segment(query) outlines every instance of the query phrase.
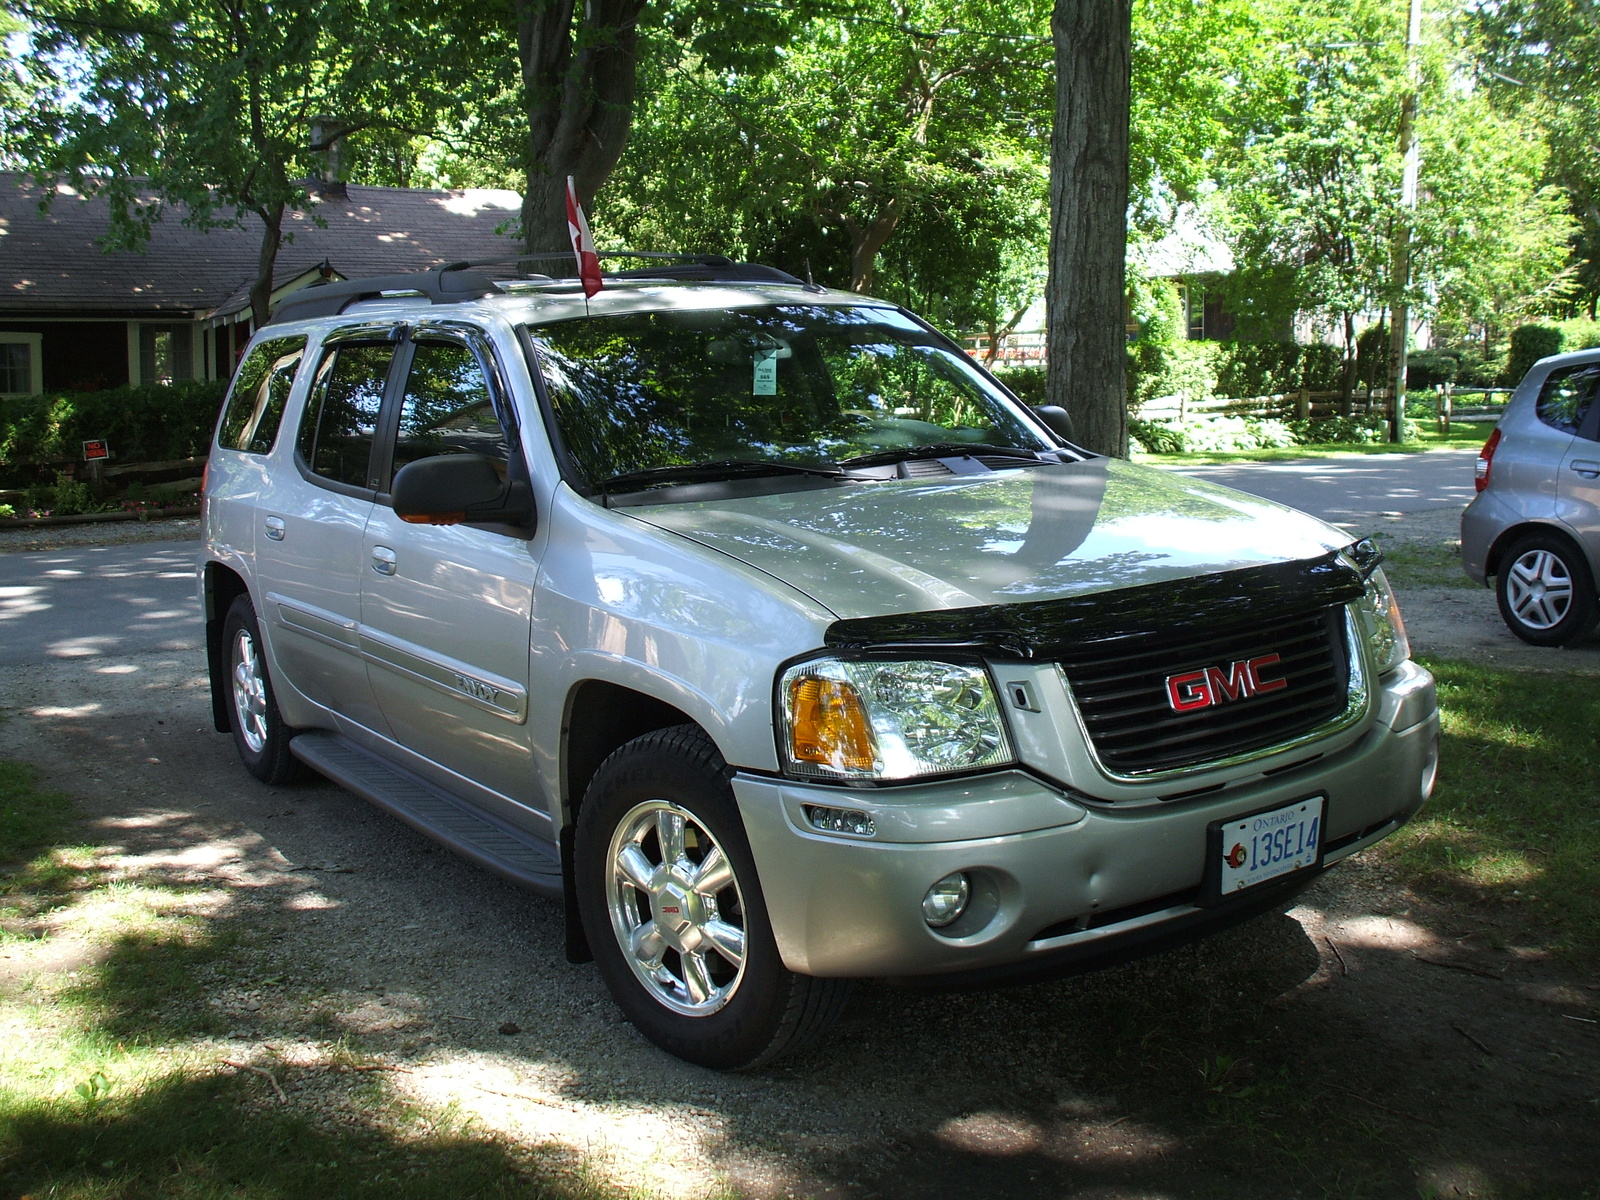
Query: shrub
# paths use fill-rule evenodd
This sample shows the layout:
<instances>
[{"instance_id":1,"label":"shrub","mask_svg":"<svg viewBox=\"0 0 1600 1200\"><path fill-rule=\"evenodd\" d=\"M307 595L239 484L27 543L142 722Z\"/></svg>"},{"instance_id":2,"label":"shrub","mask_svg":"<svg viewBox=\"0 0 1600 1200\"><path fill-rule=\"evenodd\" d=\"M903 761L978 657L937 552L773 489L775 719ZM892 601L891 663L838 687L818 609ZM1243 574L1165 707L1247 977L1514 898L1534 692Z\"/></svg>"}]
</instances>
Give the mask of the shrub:
<instances>
[{"instance_id":1,"label":"shrub","mask_svg":"<svg viewBox=\"0 0 1600 1200\"><path fill-rule=\"evenodd\" d=\"M1027 405L1036 406L1045 404L1046 369L1042 367L997 368L992 373Z\"/></svg>"},{"instance_id":2,"label":"shrub","mask_svg":"<svg viewBox=\"0 0 1600 1200\"><path fill-rule=\"evenodd\" d=\"M1455 383L1459 373L1459 362L1455 356L1446 352L1432 351L1419 351L1407 356L1407 389L1427 390L1442 385Z\"/></svg>"},{"instance_id":3,"label":"shrub","mask_svg":"<svg viewBox=\"0 0 1600 1200\"><path fill-rule=\"evenodd\" d=\"M1186 403L1209 399L1216 394L1216 365L1219 343L1201 341L1168 343L1139 341L1129 345L1128 362L1128 386L1130 411L1136 413L1146 404L1156 399L1182 397Z\"/></svg>"},{"instance_id":4,"label":"shrub","mask_svg":"<svg viewBox=\"0 0 1600 1200\"><path fill-rule=\"evenodd\" d=\"M1220 343L1217 361L1217 395L1230 398L1244 398L1297 392L1303 387L1311 391L1330 391L1338 389L1343 355L1340 348L1322 343L1303 345L1288 342Z\"/></svg>"},{"instance_id":5,"label":"shrub","mask_svg":"<svg viewBox=\"0 0 1600 1200\"><path fill-rule=\"evenodd\" d=\"M1286 447L1295 444L1294 435L1283 421L1232 416L1191 416L1179 421L1156 422L1130 421L1130 435L1146 452L1171 454L1217 452Z\"/></svg>"},{"instance_id":6,"label":"shrub","mask_svg":"<svg viewBox=\"0 0 1600 1200\"><path fill-rule=\"evenodd\" d=\"M1511 335L1508 359L1502 383L1506 386L1514 388L1537 360L1562 352L1564 339L1561 329L1547 325L1527 324L1518 327Z\"/></svg>"},{"instance_id":7,"label":"shrub","mask_svg":"<svg viewBox=\"0 0 1600 1200\"><path fill-rule=\"evenodd\" d=\"M169 386L122 388L90 393L53 393L0 400L0 461L9 467L35 466L79 459L83 440L106 439L120 462L168 461L204 454L227 387L226 381L200 381Z\"/></svg>"}]
</instances>

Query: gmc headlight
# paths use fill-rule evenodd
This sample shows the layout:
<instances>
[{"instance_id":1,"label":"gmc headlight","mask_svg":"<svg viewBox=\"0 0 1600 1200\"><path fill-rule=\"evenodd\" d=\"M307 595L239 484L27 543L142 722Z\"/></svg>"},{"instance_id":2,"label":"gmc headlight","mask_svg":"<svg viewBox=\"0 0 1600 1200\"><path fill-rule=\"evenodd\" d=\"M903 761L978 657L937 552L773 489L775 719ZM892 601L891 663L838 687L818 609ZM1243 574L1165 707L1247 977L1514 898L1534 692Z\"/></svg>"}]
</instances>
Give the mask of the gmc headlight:
<instances>
[{"instance_id":1,"label":"gmc headlight","mask_svg":"<svg viewBox=\"0 0 1600 1200\"><path fill-rule=\"evenodd\" d=\"M1409 643L1397 601L1381 568L1374 568L1367 579L1363 597L1357 602L1358 623L1366 637L1379 676L1396 667L1409 658Z\"/></svg>"},{"instance_id":2,"label":"gmc headlight","mask_svg":"<svg viewBox=\"0 0 1600 1200\"><path fill-rule=\"evenodd\" d=\"M799 664L783 673L779 687L783 724L779 743L789 773L831 779L896 780L997 766L1013 761L1013 754L988 673L980 666L931 661L857 661L826 659Z\"/></svg>"}]
</instances>

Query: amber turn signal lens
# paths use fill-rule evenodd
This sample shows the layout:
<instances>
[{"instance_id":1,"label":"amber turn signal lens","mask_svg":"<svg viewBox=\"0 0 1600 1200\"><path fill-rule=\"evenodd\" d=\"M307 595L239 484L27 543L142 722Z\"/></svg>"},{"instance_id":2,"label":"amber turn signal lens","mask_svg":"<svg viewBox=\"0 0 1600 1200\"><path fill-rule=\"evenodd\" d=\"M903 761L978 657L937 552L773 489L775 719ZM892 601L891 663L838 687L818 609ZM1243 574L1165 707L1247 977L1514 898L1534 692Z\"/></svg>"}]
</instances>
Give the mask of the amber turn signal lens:
<instances>
[{"instance_id":1,"label":"amber turn signal lens","mask_svg":"<svg viewBox=\"0 0 1600 1200\"><path fill-rule=\"evenodd\" d=\"M877 756L875 740L859 696L854 687L846 681L814 677L799 677L790 683L791 753L795 761L828 766L837 770L870 771L875 768Z\"/></svg>"}]
</instances>

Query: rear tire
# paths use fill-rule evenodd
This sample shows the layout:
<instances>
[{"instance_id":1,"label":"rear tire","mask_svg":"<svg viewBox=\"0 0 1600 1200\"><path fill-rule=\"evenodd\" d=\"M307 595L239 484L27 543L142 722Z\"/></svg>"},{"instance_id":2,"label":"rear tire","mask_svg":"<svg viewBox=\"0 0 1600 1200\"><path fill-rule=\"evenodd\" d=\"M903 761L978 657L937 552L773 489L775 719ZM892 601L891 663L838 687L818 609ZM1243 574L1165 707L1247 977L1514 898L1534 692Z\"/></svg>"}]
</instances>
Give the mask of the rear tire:
<instances>
[{"instance_id":1,"label":"rear tire","mask_svg":"<svg viewBox=\"0 0 1600 1200\"><path fill-rule=\"evenodd\" d=\"M1552 533L1532 532L1519 537L1501 556L1496 581L1496 595L1502 617L1509 629L1522 640L1536 646L1567 645L1584 637L1594 628L1597 618L1596 589L1586 560L1568 540Z\"/></svg>"},{"instance_id":2,"label":"rear tire","mask_svg":"<svg viewBox=\"0 0 1600 1200\"><path fill-rule=\"evenodd\" d=\"M262 782L272 785L289 784L301 776L302 766L291 754L289 744L296 731L285 724L277 707L268 671L256 615L248 595L239 595L232 603L223 626L223 660L226 665L227 707L230 731L245 768Z\"/></svg>"},{"instance_id":3,"label":"rear tire","mask_svg":"<svg viewBox=\"0 0 1600 1200\"><path fill-rule=\"evenodd\" d=\"M720 1071L759 1067L812 1042L838 1019L848 996L851 981L800 976L785 969L774 940L745 833L729 783L726 764L704 731L686 724L645 735L622 746L601 765L587 791L578 819L574 857L575 887L585 931L599 969L619 1007L644 1036L676 1057Z\"/></svg>"}]
</instances>

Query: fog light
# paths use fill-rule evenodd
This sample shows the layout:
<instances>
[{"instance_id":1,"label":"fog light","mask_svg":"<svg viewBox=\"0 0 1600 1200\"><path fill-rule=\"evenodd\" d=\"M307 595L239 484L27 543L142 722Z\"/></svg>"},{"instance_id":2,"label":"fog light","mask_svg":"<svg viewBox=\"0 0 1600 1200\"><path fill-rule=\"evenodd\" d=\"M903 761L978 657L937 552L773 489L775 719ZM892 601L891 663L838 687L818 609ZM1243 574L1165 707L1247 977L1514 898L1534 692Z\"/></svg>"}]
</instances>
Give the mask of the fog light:
<instances>
[{"instance_id":1,"label":"fog light","mask_svg":"<svg viewBox=\"0 0 1600 1200\"><path fill-rule=\"evenodd\" d=\"M1426 802L1431 796L1435 786L1439 761L1439 740L1436 735L1431 741L1428 753L1422 769L1420 783L1420 794L1422 801Z\"/></svg>"},{"instance_id":2,"label":"fog light","mask_svg":"<svg viewBox=\"0 0 1600 1200\"><path fill-rule=\"evenodd\" d=\"M858 811L819 806L805 805L804 810L808 821L816 829L828 832L845 833L861 836L874 836L876 832L875 821L869 813Z\"/></svg>"},{"instance_id":3,"label":"fog light","mask_svg":"<svg viewBox=\"0 0 1600 1200\"><path fill-rule=\"evenodd\" d=\"M969 880L964 872L955 872L941 879L931 886L921 904L926 923L933 928L943 928L953 923L964 913L968 905L971 892Z\"/></svg>"}]
</instances>

